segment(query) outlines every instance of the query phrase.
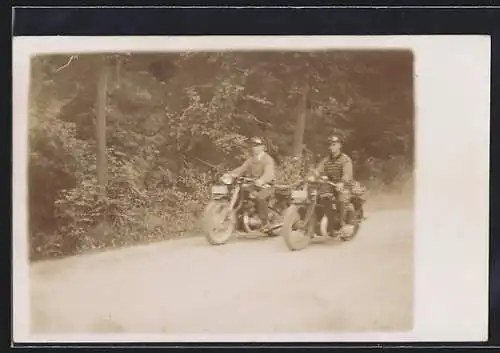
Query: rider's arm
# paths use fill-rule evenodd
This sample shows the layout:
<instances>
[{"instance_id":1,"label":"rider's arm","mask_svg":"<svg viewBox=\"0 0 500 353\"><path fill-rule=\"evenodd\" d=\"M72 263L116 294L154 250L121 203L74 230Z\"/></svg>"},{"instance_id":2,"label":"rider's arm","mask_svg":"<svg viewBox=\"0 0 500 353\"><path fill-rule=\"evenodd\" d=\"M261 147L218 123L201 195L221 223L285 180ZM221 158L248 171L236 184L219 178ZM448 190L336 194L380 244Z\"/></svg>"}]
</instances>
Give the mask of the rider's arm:
<instances>
[{"instance_id":1,"label":"rider's arm","mask_svg":"<svg viewBox=\"0 0 500 353\"><path fill-rule=\"evenodd\" d=\"M270 158L266 158L265 162L264 171L262 175L259 179L264 183L269 183L273 181L275 177L275 164L273 158L269 157Z\"/></svg>"},{"instance_id":2,"label":"rider's arm","mask_svg":"<svg viewBox=\"0 0 500 353\"><path fill-rule=\"evenodd\" d=\"M342 182L349 184L350 183L353 181L353 167L352 160L348 157L346 157L344 162L343 165Z\"/></svg>"},{"instance_id":3,"label":"rider's arm","mask_svg":"<svg viewBox=\"0 0 500 353\"><path fill-rule=\"evenodd\" d=\"M251 161L251 158L248 158L241 166L237 168L230 172L231 175L236 177L240 176L247 171Z\"/></svg>"}]
</instances>

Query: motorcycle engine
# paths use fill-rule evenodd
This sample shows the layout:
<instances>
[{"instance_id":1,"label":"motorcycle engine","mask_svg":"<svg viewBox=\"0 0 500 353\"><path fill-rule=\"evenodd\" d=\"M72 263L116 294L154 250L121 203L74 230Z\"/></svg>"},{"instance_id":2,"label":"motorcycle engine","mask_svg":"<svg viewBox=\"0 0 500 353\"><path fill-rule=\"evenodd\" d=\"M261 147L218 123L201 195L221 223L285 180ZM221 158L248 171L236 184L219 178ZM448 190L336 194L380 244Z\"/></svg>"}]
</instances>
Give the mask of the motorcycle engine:
<instances>
[{"instance_id":1,"label":"motorcycle engine","mask_svg":"<svg viewBox=\"0 0 500 353\"><path fill-rule=\"evenodd\" d=\"M253 228L260 227L262 222L261 222L260 218L256 216L251 216L253 217L249 217L248 224L249 222L249 226Z\"/></svg>"}]
</instances>

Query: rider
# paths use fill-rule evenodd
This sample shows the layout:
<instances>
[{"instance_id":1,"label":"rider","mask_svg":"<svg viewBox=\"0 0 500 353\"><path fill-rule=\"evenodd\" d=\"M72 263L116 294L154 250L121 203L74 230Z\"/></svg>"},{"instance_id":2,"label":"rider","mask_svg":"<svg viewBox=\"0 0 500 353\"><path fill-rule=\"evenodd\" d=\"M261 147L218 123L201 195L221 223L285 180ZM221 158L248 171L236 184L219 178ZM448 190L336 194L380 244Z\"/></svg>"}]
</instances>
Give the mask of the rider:
<instances>
[{"instance_id":1,"label":"rider","mask_svg":"<svg viewBox=\"0 0 500 353\"><path fill-rule=\"evenodd\" d=\"M239 167L228 173L233 177L237 177L243 174L246 174L255 179L255 185L260 188L256 195L257 212L262 222L262 229L265 230L268 226L268 199L272 196L274 189L272 185L275 178L275 160L266 152L264 143L262 139L258 137L252 137L250 141L252 148L252 155Z\"/></svg>"},{"instance_id":2,"label":"rider","mask_svg":"<svg viewBox=\"0 0 500 353\"><path fill-rule=\"evenodd\" d=\"M334 135L328 138L330 154L322 159L317 167L313 172L313 175L317 177L322 174L326 175L330 181L336 184L336 206L339 211L340 215L341 231L346 231L348 226L346 223L347 208L350 198L350 188L353 182L353 168L352 159L346 154L341 151L342 141L339 136Z\"/></svg>"}]
</instances>

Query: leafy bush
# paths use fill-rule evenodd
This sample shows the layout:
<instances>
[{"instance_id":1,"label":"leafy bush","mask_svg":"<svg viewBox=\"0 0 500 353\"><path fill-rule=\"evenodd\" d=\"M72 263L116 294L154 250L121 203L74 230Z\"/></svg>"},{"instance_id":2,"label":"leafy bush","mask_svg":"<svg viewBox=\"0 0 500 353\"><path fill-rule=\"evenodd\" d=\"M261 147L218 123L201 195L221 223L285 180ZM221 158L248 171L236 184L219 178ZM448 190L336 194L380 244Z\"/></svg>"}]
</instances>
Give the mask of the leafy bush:
<instances>
[{"instance_id":1,"label":"leafy bush","mask_svg":"<svg viewBox=\"0 0 500 353\"><path fill-rule=\"evenodd\" d=\"M57 119L58 108L49 107L43 110L32 111L32 118L30 124L29 138L31 147L29 155L28 167L29 183L28 189L30 210L29 219L29 225L32 247L40 252L56 253L61 250L44 248L46 244L58 243L54 239L61 237L53 235L57 229L57 222L54 216L57 197L60 190L73 188L86 170L93 171L88 167L92 160L89 142L80 140L75 137L76 133L75 124Z\"/></svg>"},{"instance_id":2,"label":"leafy bush","mask_svg":"<svg viewBox=\"0 0 500 353\"><path fill-rule=\"evenodd\" d=\"M307 162L307 159L302 158L290 157L284 157L277 166L276 171L276 178L277 182L285 184L290 184L295 183L303 179L313 165Z\"/></svg>"}]
</instances>

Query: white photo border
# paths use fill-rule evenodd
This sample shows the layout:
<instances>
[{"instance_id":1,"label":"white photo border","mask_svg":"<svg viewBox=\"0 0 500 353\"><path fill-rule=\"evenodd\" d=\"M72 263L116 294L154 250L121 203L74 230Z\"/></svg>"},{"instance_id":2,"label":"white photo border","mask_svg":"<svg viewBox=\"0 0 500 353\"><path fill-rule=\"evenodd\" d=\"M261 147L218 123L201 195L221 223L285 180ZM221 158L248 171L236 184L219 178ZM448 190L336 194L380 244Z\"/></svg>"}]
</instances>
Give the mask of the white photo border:
<instances>
[{"instance_id":1,"label":"white photo border","mask_svg":"<svg viewBox=\"0 0 500 353\"><path fill-rule=\"evenodd\" d=\"M402 36L200 36L46 37L14 37L13 44L13 337L15 342L314 342L351 342L486 341L488 337L489 201L490 36L474 35ZM203 51L224 50L242 51L265 50L296 50L305 51L317 50L358 50L410 49L414 52L415 132L416 163L415 167L414 304L414 326L412 332L390 333L331 333L280 335L138 335L124 334L102 335L34 335L29 332L29 279L27 218L27 128L30 57L40 54L66 53Z\"/></svg>"}]
</instances>

